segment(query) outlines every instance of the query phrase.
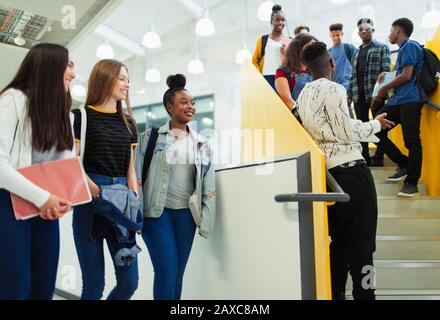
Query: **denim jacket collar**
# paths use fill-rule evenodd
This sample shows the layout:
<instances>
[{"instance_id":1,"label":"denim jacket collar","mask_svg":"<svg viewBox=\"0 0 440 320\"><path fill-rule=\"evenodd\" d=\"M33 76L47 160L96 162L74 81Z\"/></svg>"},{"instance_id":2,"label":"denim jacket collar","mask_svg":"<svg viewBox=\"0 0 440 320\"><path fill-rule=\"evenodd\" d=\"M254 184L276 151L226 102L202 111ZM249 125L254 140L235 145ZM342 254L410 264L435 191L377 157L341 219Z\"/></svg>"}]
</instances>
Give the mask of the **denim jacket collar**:
<instances>
[{"instance_id":1,"label":"denim jacket collar","mask_svg":"<svg viewBox=\"0 0 440 320\"><path fill-rule=\"evenodd\" d=\"M187 128L191 137L193 140L193 141L197 143L197 145L202 145L207 143L207 142L206 138L200 135L192 129L191 128L188 124L187 127ZM168 122L160 128L158 132L160 134L168 134L169 131L170 133L170 121L166 121Z\"/></svg>"}]
</instances>

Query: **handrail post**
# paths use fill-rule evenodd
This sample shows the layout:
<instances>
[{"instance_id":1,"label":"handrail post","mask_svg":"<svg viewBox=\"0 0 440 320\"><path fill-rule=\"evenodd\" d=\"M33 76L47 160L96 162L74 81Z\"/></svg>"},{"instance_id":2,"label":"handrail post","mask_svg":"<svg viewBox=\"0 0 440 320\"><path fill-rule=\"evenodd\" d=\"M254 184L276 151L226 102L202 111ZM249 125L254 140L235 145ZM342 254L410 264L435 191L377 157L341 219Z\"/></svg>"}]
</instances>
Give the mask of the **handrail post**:
<instances>
[{"instance_id":1,"label":"handrail post","mask_svg":"<svg viewBox=\"0 0 440 320\"><path fill-rule=\"evenodd\" d=\"M343 190L327 169L326 173L327 183L330 188L333 192L327 193L317 193L301 192L293 194L283 194L275 196L275 201L280 203L293 202L334 202L345 203L350 201L350 196L346 193Z\"/></svg>"}]
</instances>

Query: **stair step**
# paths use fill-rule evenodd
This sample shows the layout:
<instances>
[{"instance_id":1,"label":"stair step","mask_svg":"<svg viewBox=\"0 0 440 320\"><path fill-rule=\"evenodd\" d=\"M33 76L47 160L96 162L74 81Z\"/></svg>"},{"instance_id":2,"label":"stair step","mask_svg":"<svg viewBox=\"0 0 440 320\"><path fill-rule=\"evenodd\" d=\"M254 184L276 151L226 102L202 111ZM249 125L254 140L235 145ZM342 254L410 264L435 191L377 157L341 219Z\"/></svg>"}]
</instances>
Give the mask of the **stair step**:
<instances>
[{"instance_id":1,"label":"stair step","mask_svg":"<svg viewBox=\"0 0 440 320\"><path fill-rule=\"evenodd\" d=\"M411 199L402 198L395 196L378 196L379 215L384 216L392 217L393 215L397 217L403 217L406 215L404 214L413 216L417 214L431 215L432 214L440 214L440 197L436 197L418 196Z\"/></svg>"},{"instance_id":2,"label":"stair step","mask_svg":"<svg viewBox=\"0 0 440 320\"><path fill-rule=\"evenodd\" d=\"M374 263L377 270L378 269L406 269L410 270L415 269L440 269L440 260L395 260L375 259ZM440 289L440 282L439 284L439 291ZM439 275L440 277L440 272Z\"/></svg>"},{"instance_id":3,"label":"stair step","mask_svg":"<svg viewBox=\"0 0 440 320\"><path fill-rule=\"evenodd\" d=\"M425 291L430 290L440 290L440 260L375 260L376 276L376 286L377 290L421 290ZM352 287L350 276L347 284L348 292L350 292Z\"/></svg>"},{"instance_id":4,"label":"stair step","mask_svg":"<svg viewBox=\"0 0 440 320\"><path fill-rule=\"evenodd\" d=\"M426 218L422 215L414 215L411 217L406 216L402 217L396 217L384 215L379 215L377 234L380 235L387 235L391 234L398 235L427 235L440 234L440 213L433 218Z\"/></svg>"},{"instance_id":5,"label":"stair step","mask_svg":"<svg viewBox=\"0 0 440 320\"><path fill-rule=\"evenodd\" d=\"M416 220L419 219L429 219L431 220L440 219L440 213L434 212L435 213L413 212L397 212L393 213L383 212L379 212L379 219L385 220L404 219Z\"/></svg>"},{"instance_id":6,"label":"stair step","mask_svg":"<svg viewBox=\"0 0 440 320\"><path fill-rule=\"evenodd\" d=\"M400 191L403 186L403 183L395 183L383 181L381 182L376 182L376 191L378 195L389 196L395 196ZM426 183L419 183L418 187L420 196L426 196L427 194L427 190Z\"/></svg>"},{"instance_id":7,"label":"stair step","mask_svg":"<svg viewBox=\"0 0 440 320\"><path fill-rule=\"evenodd\" d=\"M402 261L411 260L427 260L438 259L440 262L440 236L418 235L420 236L397 236L377 236L376 249L374 256L375 259L382 260L404 260Z\"/></svg>"},{"instance_id":8,"label":"stair step","mask_svg":"<svg viewBox=\"0 0 440 320\"><path fill-rule=\"evenodd\" d=\"M440 300L440 290L376 290L375 292L377 300ZM353 300L352 295L351 297L351 292L347 291L347 300Z\"/></svg>"},{"instance_id":9,"label":"stair step","mask_svg":"<svg viewBox=\"0 0 440 320\"><path fill-rule=\"evenodd\" d=\"M434 235L378 235L376 239L379 241L395 241L393 242L400 241L440 241L440 237L439 233Z\"/></svg>"},{"instance_id":10,"label":"stair step","mask_svg":"<svg viewBox=\"0 0 440 320\"><path fill-rule=\"evenodd\" d=\"M377 249L374 255L376 272L377 300L440 300L440 197L427 197L427 184L421 181L419 185L419 195L409 199L397 197L397 194L403 186L403 182L393 183L385 180L396 172L397 166L386 158L384 167L370 168L375 181L378 198L379 217L377 234ZM351 278L349 277L347 294L351 294Z\"/></svg>"},{"instance_id":11,"label":"stair step","mask_svg":"<svg viewBox=\"0 0 440 320\"><path fill-rule=\"evenodd\" d=\"M396 172L396 168L394 167L384 167L382 168L371 168L371 170L373 177L375 181L386 181L387 178L392 175Z\"/></svg>"}]
</instances>

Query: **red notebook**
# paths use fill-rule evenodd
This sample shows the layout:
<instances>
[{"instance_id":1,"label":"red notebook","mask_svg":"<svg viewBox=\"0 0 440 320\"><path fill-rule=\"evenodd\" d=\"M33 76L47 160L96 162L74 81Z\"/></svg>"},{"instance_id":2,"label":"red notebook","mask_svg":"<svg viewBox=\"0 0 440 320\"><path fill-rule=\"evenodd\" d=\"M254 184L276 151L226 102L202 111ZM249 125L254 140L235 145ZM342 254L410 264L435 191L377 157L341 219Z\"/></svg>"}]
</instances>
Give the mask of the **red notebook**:
<instances>
[{"instance_id":1,"label":"red notebook","mask_svg":"<svg viewBox=\"0 0 440 320\"><path fill-rule=\"evenodd\" d=\"M17 169L20 173L35 184L51 193L72 203L72 206L88 203L92 200L91 194L87 183L86 176L80 161L80 157L74 157L66 159L53 161L37 164L25 168ZM16 195L11 193L11 198L16 220L24 220L32 218L39 215L39 210L31 203L23 199Z\"/></svg>"}]
</instances>

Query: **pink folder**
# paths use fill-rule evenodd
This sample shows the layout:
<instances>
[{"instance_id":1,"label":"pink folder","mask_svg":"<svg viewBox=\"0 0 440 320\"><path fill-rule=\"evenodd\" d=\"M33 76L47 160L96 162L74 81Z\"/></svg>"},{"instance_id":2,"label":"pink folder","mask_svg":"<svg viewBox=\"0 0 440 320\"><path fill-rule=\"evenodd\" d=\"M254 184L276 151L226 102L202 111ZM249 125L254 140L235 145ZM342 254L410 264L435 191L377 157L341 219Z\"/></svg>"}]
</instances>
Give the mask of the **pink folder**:
<instances>
[{"instance_id":1,"label":"pink folder","mask_svg":"<svg viewBox=\"0 0 440 320\"><path fill-rule=\"evenodd\" d=\"M92 199L83 168L79 157L75 157L66 159L53 161L37 164L25 168L17 169L20 173L35 184L51 193L72 203L73 206L90 202ZM11 198L16 220L24 220L32 218L39 215L39 209L29 202L16 195L11 193Z\"/></svg>"}]
</instances>

